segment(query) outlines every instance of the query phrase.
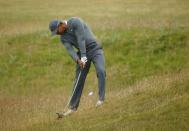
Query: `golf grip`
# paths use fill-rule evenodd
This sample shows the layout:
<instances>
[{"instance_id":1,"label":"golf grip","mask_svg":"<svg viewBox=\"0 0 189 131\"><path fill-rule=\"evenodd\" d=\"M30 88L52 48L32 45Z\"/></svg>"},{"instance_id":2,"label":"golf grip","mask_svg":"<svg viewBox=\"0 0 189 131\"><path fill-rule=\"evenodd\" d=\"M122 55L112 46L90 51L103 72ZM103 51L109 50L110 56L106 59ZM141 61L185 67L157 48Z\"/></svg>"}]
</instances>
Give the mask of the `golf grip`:
<instances>
[{"instance_id":1,"label":"golf grip","mask_svg":"<svg viewBox=\"0 0 189 131\"><path fill-rule=\"evenodd\" d=\"M68 104L69 105L72 98L76 89L77 85L81 75L82 70L80 70L79 74L77 79L72 93L67 104L64 109L64 111L68 108Z\"/></svg>"}]
</instances>

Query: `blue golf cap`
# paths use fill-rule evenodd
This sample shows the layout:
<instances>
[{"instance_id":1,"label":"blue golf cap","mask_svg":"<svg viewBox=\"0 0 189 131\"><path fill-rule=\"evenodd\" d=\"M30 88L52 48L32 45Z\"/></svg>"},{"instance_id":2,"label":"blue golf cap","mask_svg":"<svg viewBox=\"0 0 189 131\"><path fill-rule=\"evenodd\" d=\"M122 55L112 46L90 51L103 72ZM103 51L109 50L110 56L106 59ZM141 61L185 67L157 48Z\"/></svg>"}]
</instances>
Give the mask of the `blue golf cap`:
<instances>
[{"instance_id":1,"label":"blue golf cap","mask_svg":"<svg viewBox=\"0 0 189 131\"><path fill-rule=\"evenodd\" d=\"M56 35L58 26L61 22L58 20L54 20L49 23L49 28L52 34L53 35L51 36Z\"/></svg>"}]
</instances>

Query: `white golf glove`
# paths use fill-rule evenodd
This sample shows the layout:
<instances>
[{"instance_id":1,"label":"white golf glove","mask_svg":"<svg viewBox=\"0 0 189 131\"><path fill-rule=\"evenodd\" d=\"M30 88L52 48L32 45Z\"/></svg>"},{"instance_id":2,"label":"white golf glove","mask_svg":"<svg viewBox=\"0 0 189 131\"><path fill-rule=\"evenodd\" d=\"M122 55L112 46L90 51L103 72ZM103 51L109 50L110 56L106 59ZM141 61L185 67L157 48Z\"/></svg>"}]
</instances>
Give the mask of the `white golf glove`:
<instances>
[{"instance_id":1,"label":"white golf glove","mask_svg":"<svg viewBox=\"0 0 189 131\"><path fill-rule=\"evenodd\" d=\"M81 60L84 64L85 63L87 62L87 57L82 57Z\"/></svg>"}]
</instances>

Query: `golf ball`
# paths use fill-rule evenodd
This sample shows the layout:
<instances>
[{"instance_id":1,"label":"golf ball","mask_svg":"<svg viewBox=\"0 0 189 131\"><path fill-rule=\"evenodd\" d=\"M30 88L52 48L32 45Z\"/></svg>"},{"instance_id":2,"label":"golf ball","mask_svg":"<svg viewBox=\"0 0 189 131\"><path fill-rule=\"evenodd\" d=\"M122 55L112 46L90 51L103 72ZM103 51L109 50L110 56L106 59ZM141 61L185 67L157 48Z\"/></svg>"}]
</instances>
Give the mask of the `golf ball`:
<instances>
[{"instance_id":1,"label":"golf ball","mask_svg":"<svg viewBox=\"0 0 189 131\"><path fill-rule=\"evenodd\" d=\"M89 92L88 96L92 96L93 95L93 91Z\"/></svg>"}]
</instances>

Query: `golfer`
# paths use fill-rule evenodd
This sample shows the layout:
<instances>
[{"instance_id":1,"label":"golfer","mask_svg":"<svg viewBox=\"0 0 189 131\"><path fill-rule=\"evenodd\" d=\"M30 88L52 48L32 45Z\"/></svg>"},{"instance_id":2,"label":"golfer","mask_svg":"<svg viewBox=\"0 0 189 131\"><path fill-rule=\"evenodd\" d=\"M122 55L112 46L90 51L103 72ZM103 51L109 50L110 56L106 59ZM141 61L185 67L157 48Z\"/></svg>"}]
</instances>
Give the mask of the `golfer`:
<instances>
[{"instance_id":1,"label":"golfer","mask_svg":"<svg viewBox=\"0 0 189 131\"><path fill-rule=\"evenodd\" d=\"M98 86L99 90L98 95L99 93L99 98L96 104L96 108L97 107L103 104L105 97L105 79L106 75L105 70L105 61L103 51L101 46L97 41L93 33L87 24L80 18L76 17L72 17L67 20L54 20L50 22L49 26L50 32L51 30L52 35L60 35L60 37L61 41L76 64L76 74L75 83L72 96L70 99L69 105L69 109L64 113L64 116L68 115L76 111L79 105L80 99L84 85L86 77L88 73L90 68L91 62L93 63L95 67L98 80ZM77 49L77 52L73 49Z\"/></svg>"}]
</instances>

